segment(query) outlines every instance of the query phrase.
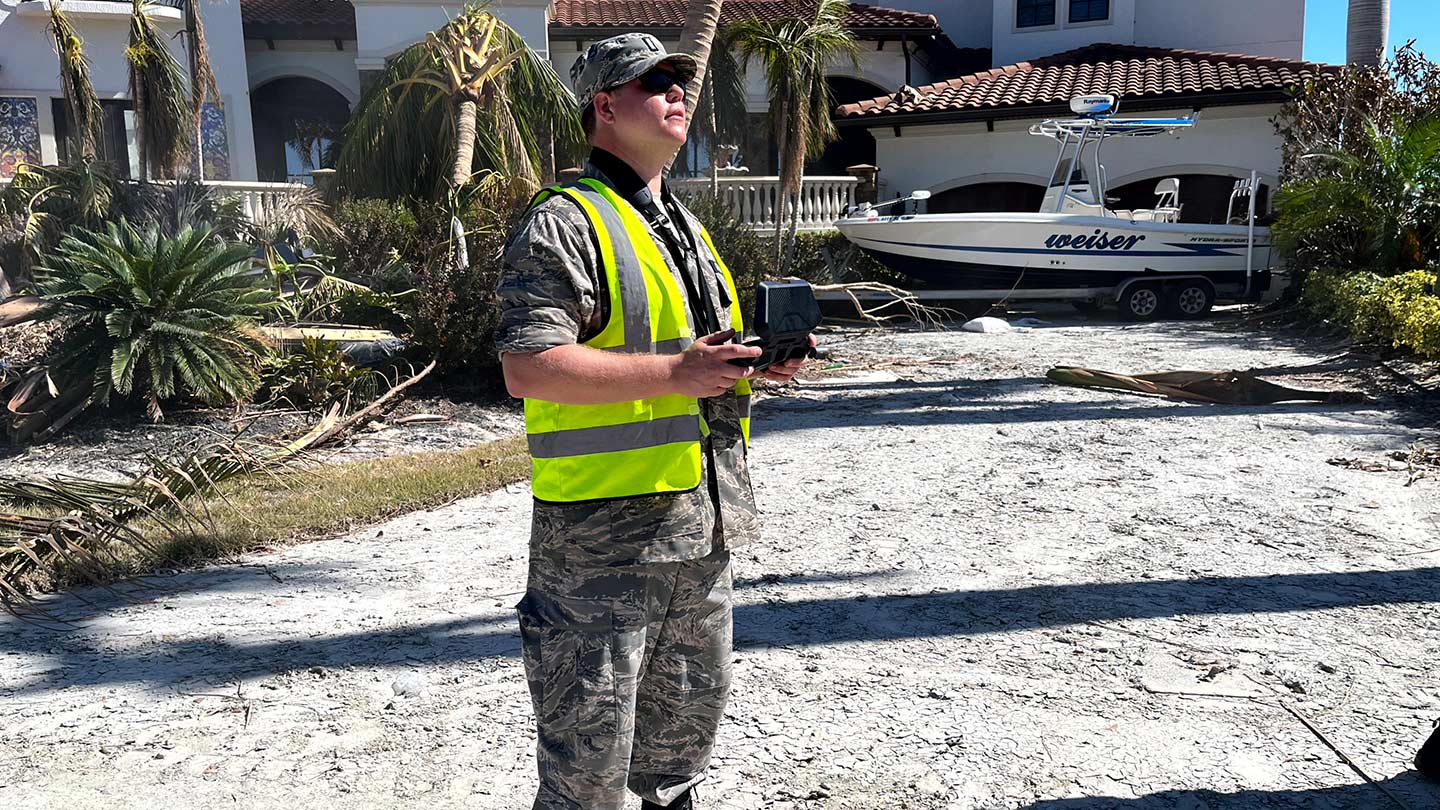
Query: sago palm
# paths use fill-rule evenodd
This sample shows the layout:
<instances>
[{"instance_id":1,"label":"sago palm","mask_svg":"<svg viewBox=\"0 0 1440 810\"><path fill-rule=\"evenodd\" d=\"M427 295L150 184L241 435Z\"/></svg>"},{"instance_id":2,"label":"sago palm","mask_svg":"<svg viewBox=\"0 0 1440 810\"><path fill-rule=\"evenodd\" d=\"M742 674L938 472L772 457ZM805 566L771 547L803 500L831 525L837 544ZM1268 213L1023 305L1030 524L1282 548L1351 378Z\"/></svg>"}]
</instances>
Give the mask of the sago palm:
<instances>
[{"instance_id":1,"label":"sago palm","mask_svg":"<svg viewBox=\"0 0 1440 810\"><path fill-rule=\"evenodd\" d=\"M64 323L66 337L53 356L52 375L59 385L89 385L91 402L106 403L112 394L141 396L153 421L162 419L161 402L184 393L216 404L244 399L257 385L256 360L266 350L257 333L258 318L273 299L262 278L252 275L249 246L218 244L207 228L183 228L172 237L153 226L142 232L126 223L110 224L105 232L79 231L65 238L55 253L36 273L36 293L59 306L49 316Z\"/></svg>"},{"instance_id":2,"label":"sago palm","mask_svg":"<svg viewBox=\"0 0 1440 810\"><path fill-rule=\"evenodd\" d=\"M777 264L782 251L786 206L797 207L806 155L820 150L837 135L830 115L833 103L825 78L826 66L835 59L846 58L858 64L859 48L853 35L842 21L849 6L846 0L818 0L813 15L767 21L749 20L736 23L726 35L746 61L757 61L763 66L769 91L771 114L779 133L781 199L777 212Z\"/></svg>"},{"instance_id":3,"label":"sago palm","mask_svg":"<svg viewBox=\"0 0 1440 810\"><path fill-rule=\"evenodd\" d=\"M361 197L402 198L437 201L479 169L496 170L512 176L535 178L541 164L542 134L551 130L562 144L573 145L582 141L574 97L547 60L537 55L513 29L479 8L468 7L457 19L390 60L379 79L362 98L346 128L336 168L339 185L348 194Z\"/></svg>"}]
</instances>

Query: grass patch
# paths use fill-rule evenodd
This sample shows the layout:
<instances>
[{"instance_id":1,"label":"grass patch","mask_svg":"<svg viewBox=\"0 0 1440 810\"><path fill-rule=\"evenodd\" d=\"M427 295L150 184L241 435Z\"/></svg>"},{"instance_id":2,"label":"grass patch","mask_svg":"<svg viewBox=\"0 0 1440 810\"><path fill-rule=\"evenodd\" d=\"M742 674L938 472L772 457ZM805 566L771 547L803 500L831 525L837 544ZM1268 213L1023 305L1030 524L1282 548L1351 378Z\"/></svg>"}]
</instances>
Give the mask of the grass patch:
<instances>
[{"instance_id":1,"label":"grass patch","mask_svg":"<svg viewBox=\"0 0 1440 810\"><path fill-rule=\"evenodd\" d=\"M335 536L409 512L438 507L466 497L487 493L529 477L531 468L523 436L456 451L440 451L336 464L314 464L269 475L253 475L228 481L202 500L186 501L193 515L170 532L154 521L143 521L135 526L163 552L158 559L119 544L108 550L113 563L109 568L116 578L143 574L174 565L188 565L230 559L242 553L304 541ZM28 583L37 590L50 590L87 581L76 571L55 569Z\"/></svg>"}]
</instances>

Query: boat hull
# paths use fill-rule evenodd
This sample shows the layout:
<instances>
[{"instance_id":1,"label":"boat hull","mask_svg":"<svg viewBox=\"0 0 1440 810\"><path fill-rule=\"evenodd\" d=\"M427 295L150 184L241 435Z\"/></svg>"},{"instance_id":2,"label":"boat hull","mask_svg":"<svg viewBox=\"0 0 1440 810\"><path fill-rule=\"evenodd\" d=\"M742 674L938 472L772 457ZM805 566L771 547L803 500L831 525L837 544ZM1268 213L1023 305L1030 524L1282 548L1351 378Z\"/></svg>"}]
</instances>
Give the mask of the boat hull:
<instances>
[{"instance_id":1,"label":"boat hull","mask_svg":"<svg viewBox=\"0 0 1440 810\"><path fill-rule=\"evenodd\" d=\"M1247 286L1247 227L1138 222L1125 219L1049 214L1003 214L946 214L840 219L835 225L852 242L883 263L914 281L917 288L986 293L1003 292L1053 294L1059 297L1099 296L1138 276L1205 276L1225 298L1268 288L1271 239L1268 229L1256 227L1250 282Z\"/></svg>"}]
</instances>

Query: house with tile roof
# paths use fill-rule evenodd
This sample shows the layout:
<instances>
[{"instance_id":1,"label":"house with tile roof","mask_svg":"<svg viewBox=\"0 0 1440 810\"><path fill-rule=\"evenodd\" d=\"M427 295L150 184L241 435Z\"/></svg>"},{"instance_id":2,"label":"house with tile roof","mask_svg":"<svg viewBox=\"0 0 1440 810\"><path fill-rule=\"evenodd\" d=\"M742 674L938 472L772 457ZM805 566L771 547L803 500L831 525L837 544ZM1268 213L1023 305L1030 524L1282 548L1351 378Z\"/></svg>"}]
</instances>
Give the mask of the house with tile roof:
<instances>
[{"instance_id":1,"label":"house with tile roof","mask_svg":"<svg viewBox=\"0 0 1440 810\"><path fill-rule=\"evenodd\" d=\"M1210 0L1205 3L1177 3L1166 0L946 0L929 5L956 44L977 45L980 34L963 26L974 18L991 48L991 67L838 106L835 117L843 133L862 130L875 140L875 164L880 167L882 196L895 197L919 188L930 191L929 212L1038 211L1055 157L1054 142L1027 134L1031 125L1050 117L1071 117L1067 101L1080 94L1113 94L1120 100L1120 112L1162 117L1200 115L1200 125L1175 136L1131 141L1104 154L1116 208L1150 208L1158 180L1172 177L1180 180L1183 221L1222 223L1233 182L1257 169L1263 181L1262 206L1281 169L1281 143L1271 121L1291 93L1334 67L1303 62L1304 0Z\"/></svg>"},{"instance_id":2,"label":"house with tile roof","mask_svg":"<svg viewBox=\"0 0 1440 810\"><path fill-rule=\"evenodd\" d=\"M1201 112L1204 124L1178 141L1160 140L1112 157L1112 184L1122 195L1143 193L1157 176L1180 176L1191 199L1219 194L1232 177L1256 167L1272 182L1279 167L1279 144L1268 121L1289 91L1327 68L1302 62L1304 0L1209 0L1202 4L1163 0L869 0L851 3L846 22L862 43L859 64L836 62L828 73L843 137L808 167L811 174L839 175L851 164L878 164L883 196L931 189L931 211L1029 206L1053 156L1050 143L1023 135L1031 122L1063 112L1071 94L1112 91L1121 97L1122 111ZM208 0L200 5L224 104L206 110L203 143L207 179L303 181L341 131L364 88L392 57L458 12L459 4L432 0ZM68 158L66 114L43 0L0 0L0 174L19 160L53 163ZM686 0L502 0L493 9L566 77L571 63L593 41L623 31L646 30L674 48L683 24ZM123 169L134 164L134 140L123 55L130 4L121 0L61 0L81 29L105 106L104 153ZM766 122L767 96L758 69L748 77L747 110L756 122L738 153L751 178L775 173L775 143ZM808 0L726 0L722 21L779 17L804 7ZM161 0L148 11L168 33L180 33L179 0ZM680 161L681 171L703 171L706 150L696 147ZM1202 217L1210 204L1197 201L1188 214ZM182 54L183 35L172 44Z\"/></svg>"},{"instance_id":3,"label":"house with tile roof","mask_svg":"<svg viewBox=\"0 0 1440 810\"><path fill-rule=\"evenodd\" d=\"M462 5L432 0L208 0L199 5L224 103L207 111L205 139L207 179L301 181L322 162L326 146L338 136L365 87L390 59L454 16ZM53 163L68 158L64 107L45 0L0 1L0 152L9 156L7 166L20 161ZM931 14L853 2L846 20L865 48L859 65L837 65L831 78L838 102L859 101L906 84L932 82L956 71L955 53ZM566 76L576 55L596 40L633 29L651 32L674 49L684 20L686 0L502 0L492 9ZM124 171L136 165L124 53L130 4L127 0L61 0L86 39L97 91L105 101L106 135L101 151ZM733 0L724 6L724 23L745 18L779 18L804 5L805 0ZM182 22L177 0L163 0L148 11L167 34L180 34ZM773 171L773 145L762 134L750 147L752 172ZM748 109L761 121L768 106L761 78L754 76L749 89ZM171 37L183 65L183 35Z\"/></svg>"}]
</instances>

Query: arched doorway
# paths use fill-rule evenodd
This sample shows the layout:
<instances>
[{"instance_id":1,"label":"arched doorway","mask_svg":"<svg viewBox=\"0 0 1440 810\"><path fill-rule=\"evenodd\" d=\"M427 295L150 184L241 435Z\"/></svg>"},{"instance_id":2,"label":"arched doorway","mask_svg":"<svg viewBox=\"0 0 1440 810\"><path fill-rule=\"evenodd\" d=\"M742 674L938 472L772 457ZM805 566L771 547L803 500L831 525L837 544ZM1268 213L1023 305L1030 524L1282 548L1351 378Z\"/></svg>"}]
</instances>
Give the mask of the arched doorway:
<instances>
[{"instance_id":1,"label":"arched doorway","mask_svg":"<svg viewBox=\"0 0 1440 810\"><path fill-rule=\"evenodd\" d=\"M330 165L333 150L350 115L350 105L343 95L323 82L303 77L288 77L267 82L250 93L258 176L261 181L311 183L309 171Z\"/></svg>"},{"instance_id":2,"label":"arched doorway","mask_svg":"<svg viewBox=\"0 0 1440 810\"><path fill-rule=\"evenodd\" d=\"M1038 184L1011 181L972 183L933 194L926 204L927 213L1010 212L1037 212L1044 198L1045 188Z\"/></svg>"},{"instance_id":3,"label":"arched doorway","mask_svg":"<svg viewBox=\"0 0 1440 810\"><path fill-rule=\"evenodd\" d=\"M844 175L846 167L861 164L876 164L876 146L874 138L865 127L843 127L838 130L839 138L828 145L820 156L812 156L805 169L806 174L821 175ZM883 88L865 80L841 76L827 76L826 80L832 99L832 103L837 106L875 98L886 93Z\"/></svg>"},{"instance_id":4,"label":"arched doorway","mask_svg":"<svg viewBox=\"0 0 1440 810\"><path fill-rule=\"evenodd\" d=\"M1231 192L1238 177L1218 174L1169 174L1161 172L1152 177L1109 189L1106 195L1113 199L1109 206L1114 209L1151 209L1156 203L1155 186L1162 178L1173 177L1180 181L1181 222L1200 224L1225 224ZM1262 183L1256 199L1257 217L1268 210L1269 185Z\"/></svg>"}]
</instances>

